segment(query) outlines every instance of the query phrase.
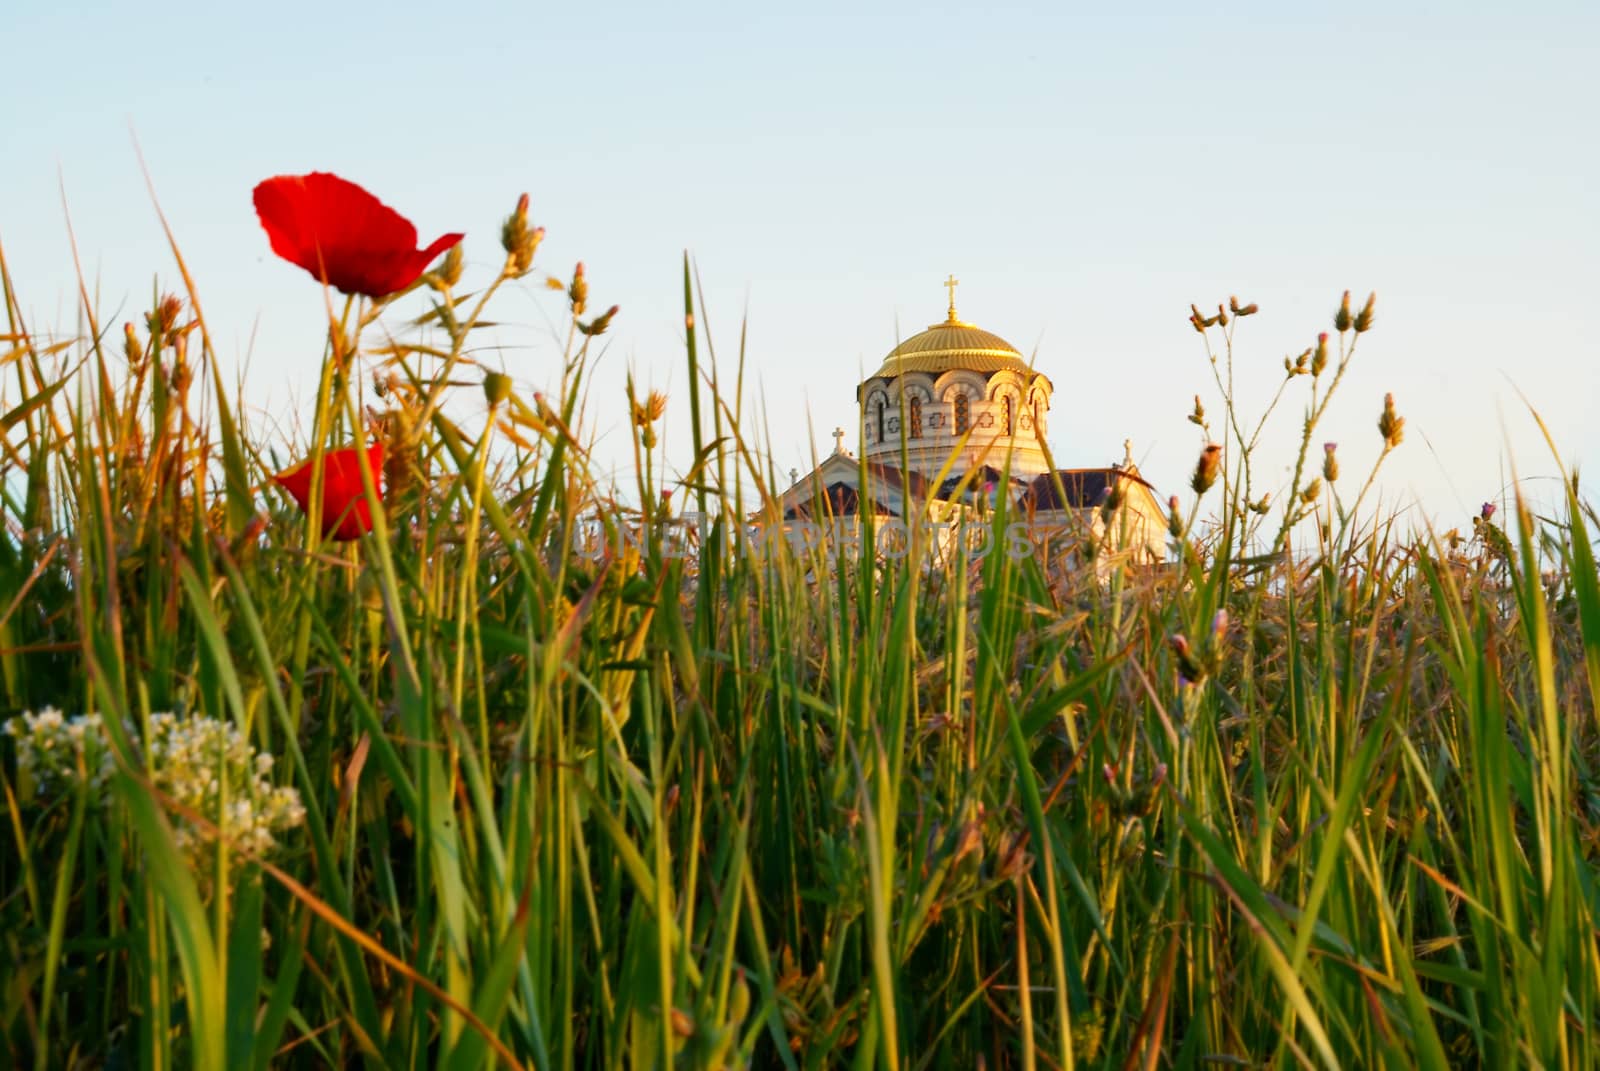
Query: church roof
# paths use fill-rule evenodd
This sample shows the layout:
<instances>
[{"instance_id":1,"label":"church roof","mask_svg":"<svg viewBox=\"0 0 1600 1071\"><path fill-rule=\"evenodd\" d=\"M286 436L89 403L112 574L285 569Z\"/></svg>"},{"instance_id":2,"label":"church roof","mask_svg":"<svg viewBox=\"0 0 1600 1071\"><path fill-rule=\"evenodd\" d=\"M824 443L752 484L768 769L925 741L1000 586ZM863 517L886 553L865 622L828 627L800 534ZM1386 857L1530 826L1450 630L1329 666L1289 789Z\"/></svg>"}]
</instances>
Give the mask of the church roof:
<instances>
[{"instance_id":1,"label":"church roof","mask_svg":"<svg viewBox=\"0 0 1600 1071\"><path fill-rule=\"evenodd\" d=\"M1034 478L1019 498L1018 506L1026 510L1042 511L1091 508L1100 505L1104 495L1114 481L1118 479L1132 480L1149 488L1150 484L1136 473L1116 468L1093 468L1064 470L1043 473ZM1061 488L1066 494L1065 502L1058 496L1055 480L1056 475L1060 478Z\"/></svg>"},{"instance_id":2,"label":"church roof","mask_svg":"<svg viewBox=\"0 0 1600 1071\"><path fill-rule=\"evenodd\" d=\"M827 487L825 496L827 503L823 508L824 515L840 517L857 515L860 511L860 496L856 487L842 481L836 481ZM784 513L784 520L811 520L815 499L808 499L794 505ZM873 513L879 516L894 516L893 511L876 499L869 499Z\"/></svg>"},{"instance_id":3,"label":"church roof","mask_svg":"<svg viewBox=\"0 0 1600 1071\"><path fill-rule=\"evenodd\" d=\"M909 372L941 373L954 369L971 370L986 374L1010 369L1026 375L1032 373L1029 365L1011 344L999 336L967 323L951 320L930 327L906 340L892 350L872 378L891 378Z\"/></svg>"},{"instance_id":4,"label":"church roof","mask_svg":"<svg viewBox=\"0 0 1600 1071\"><path fill-rule=\"evenodd\" d=\"M785 519L809 518L819 489L815 481L826 481L821 488L835 516L855 515L860 509L858 490L855 485L859 474L859 461L845 454L837 453L825 460L811 476L800 481L783 494L782 500L790 504L783 514ZM868 483L875 494L886 492L892 496L910 496L918 500L927 498L930 482L916 470L902 471L894 466L872 461L866 461ZM898 515L896 510L875 497L870 500L874 512L883 515ZM756 511L751 520L757 520L764 511Z\"/></svg>"}]
</instances>

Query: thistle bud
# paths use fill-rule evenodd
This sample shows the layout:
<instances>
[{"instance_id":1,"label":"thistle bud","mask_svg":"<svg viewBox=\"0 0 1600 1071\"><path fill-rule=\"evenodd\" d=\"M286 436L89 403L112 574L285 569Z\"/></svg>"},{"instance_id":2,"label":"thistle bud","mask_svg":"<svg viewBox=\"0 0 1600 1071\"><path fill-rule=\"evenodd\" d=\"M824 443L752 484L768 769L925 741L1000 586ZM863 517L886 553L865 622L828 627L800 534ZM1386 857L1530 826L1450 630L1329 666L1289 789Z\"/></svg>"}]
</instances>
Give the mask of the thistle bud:
<instances>
[{"instance_id":1,"label":"thistle bud","mask_svg":"<svg viewBox=\"0 0 1600 1071\"><path fill-rule=\"evenodd\" d=\"M528 199L526 193L520 197L515 210L505 220L502 227L502 246L508 255L515 255L526 235L527 227L527 211Z\"/></svg>"},{"instance_id":2,"label":"thistle bud","mask_svg":"<svg viewBox=\"0 0 1600 1071\"><path fill-rule=\"evenodd\" d=\"M1485 501L1482 505L1480 511L1480 518L1487 523L1492 517L1496 511L1496 507L1493 503Z\"/></svg>"},{"instance_id":3,"label":"thistle bud","mask_svg":"<svg viewBox=\"0 0 1600 1071\"><path fill-rule=\"evenodd\" d=\"M633 406L633 415L635 424L640 427L645 427L660 419L664 413L666 402L665 396L658 392L652 390L644 402L635 402Z\"/></svg>"},{"instance_id":4,"label":"thistle bud","mask_svg":"<svg viewBox=\"0 0 1600 1071\"><path fill-rule=\"evenodd\" d=\"M1100 515L1102 523L1109 525L1123 502L1125 497L1120 480L1114 480L1103 489L1101 496Z\"/></svg>"},{"instance_id":5,"label":"thistle bud","mask_svg":"<svg viewBox=\"0 0 1600 1071\"><path fill-rule=\"evenodd\" d=\"M1388 449L1396 448L1403 440L1405 419L1396 413L1392 393L1387 393L1385 397L1384 408L1377 425Z\"/></svg>"},{"instance_id":6,"label":"thistle bud","mask_svg":"<svg viewBox=\"0 0 1600 1071\"><path fill-rule=\"evenodd\" d=\"M181 396L186 394L193 380L193 372L181 353L173 363L171 373L171 387L173 392Z\"/></svg>"},{"instance_id":7,"label":"thistle bud","mask_svg":"<svg viewBox=\"0 0 1600 1071\"><path fill-rule=\"evenodd\" d=\"M572 280L568 289L568 294L574 316L582 315L586 308L588 292L588 285L586 279L584 264L580 261L576 266Z\"/></svg>"},{"instance_id":8,"label":"thistle bud","mask_svg":"<svg viewBox=\"0 0 1600 1071\"><path fill-rule=\"evenodd\" d=\"M1337 444L1333 442L1326 442L1324 446L1325 455L1322 469L1323 477L1330 483L1335 482L1339 475L1339 469L1336 457Z\"/></svg>"},{"instance_id":9,"label":"thistle bud","mask_svg":"<svg viewBox=\"0 0 1600 1071\"><path fill-rule=\"evenodd\" d=\"M737 973L728 1003L729 1011L727 1023L737 1025L742 1024L748 1012L751 1002L749 987L744 978L744 970L742 966L736 968Z\"/></svg>"},{"instance_id":10,"label":"thistle bud","mask_svg":"<svg viewBox=\"0 0 1600 1071\"><path fill-rule=\"evenodd\" d=\"M1353 326L1356 333L1363 333L1371 328L1374 319L1375 303L1375 292L1372 292L1360 312L1355 315Z\"/></svg>"},{"instance_id":11,"label":"thistle bud","mask_svg":"<svg viewBox=\"0 0 1600 1071\"><path fill-rule=\"evenodd\" d=\"M1334 325L1337 331L1342 334L1350 328L1352 321L1352 316L1350 308L1350 293L1347 289L1343 295L1340 307L1334 319Z\"/></svg>"},{"instance_id":12,"label":"thistle bud","mask_svg":"<svg viewBox=\"0 0 1600 1071\"><path fill-rule=\"evenodd\" d=\"M1250 510L1259 515L1265 515L1269 509L1270 501L1270 493L1264 493L1258 501L1249 505Z\"/></svg>"},{"instance_id":13,"label":"thistle bud","mask_svg":"<svg viewBox=\"0 0 1600 1071\"><path fill-rule=\"evenodd\" d=\"M1109 510L1114 511L1122 505L1125 499L1125 494L1122 487L1121 479L1114 479L1105 490L1105 507Z\"/></svg>"},{"instance_id":14,"label":"thistle bud","mask_svg":"<svg viewBox=\"0 0 1600 1071\"><path fill-rule=\"evenodd\" d=\"M508 255L510 265L517 275L525 274L530 268L538 246L544 235L544 228L528 228L529 195L524 192L519 198L516 208L502 226L502 245Z\"/></svg>"},{"instance_id":15,"label":"thistle bud","mask_svg":"<svg viewBox=\"0 0 1600 1071\"><path fill-rule=\"evenodd\" d=\"M1235 315L1239 314L1241 307L1236 296L1230 295L1228 305L1230 309Z\"/></svg>"},{"instance_id":16,"label":"thistle bud","mask_svg":"<svg viewBox=\"0 0 1600 1071\"><path fill-rule=\"evenodd\" d=\"M510 377L502 373L489 372L484 375L483 388L486 399L491 408L497 408L510 397L513 385Z\"/></svg>"},{"instance_id":17,"label":"thistle bud","mask_svg":"<svg viewBox=\"0 0 1600 1071\"><path fill-rule=\"evenodd\" d=\"M1168 532L1174 539L1181 539L1184 533L1184 523L1180 510L1180 501L1178 496L1174 495L1169 498Z\"/></svg>"},{"instance_id":18,"label":"thistle bud","mask_svg":"<svg viewBox=\"0 0 1600 1071\"><path fill-rule=\"evenodd\" d=\"M463 273L464 261L464 254L462 250L462 244L458 242L452 246L446 255L437 275L440 280L445 287L452 287L459 282Z\"/></svg>"},{"instance_id":19,"label":"thistle bud","mask_svg":"<svg viewBox=\"0 0 1600 1071\"><path fill-rule=\"evenodd\" d=\"M1199 313L1197 307L1191 303L1191 315L1189 321L1198 333L1204 334L1205 330L1208 325L1208 321Z\"/></svg>"},{"instance_id":20,"label":"thistle bud","mask_svg":"<svg viewBox=\"0 0 1600 1071\"><path fill-rule=\"evenodd\" d=\"M1191 487L1197 495L1203 495L1215 482L1220 469L1222 449L1219 444L1210 443L1201 451L1191 482Z\"/></svg>"},{"instance_id":21,"label":"thistle bud","mask_svg":"<svg viewBox=\"0 0 1600 1071\"><path fill-rule=\"evenodd\" d=\"M1187 418L1190 422L1198 426L1204 426L1205 416L1205 411L1198 393L1194 398L1194 407L1193 411Z\"/></svg>"},{"instance_id":22,"label":"thistle bud","mask_svg":"<svg viewBox=\"0 0 1600 1071\"><path fill-rule=\"evenodd\" d=\"M1328 336L1326 331L1318 334L1318 341L1311 360L1311 373L1315 379L1326 367L1328 359Z\"/></svg>"},{"instance_id":23,"label":"thistle bud","mask_svg":"<svg viewBox=\"0 0 1600 1071\"><path fill-rule=\"evenodd\" d=\"M162 297L156 309L146 316L147 327L152 338L162 342L169 342L175 330L183 308L183 300L175 294L167 294Z\"/></svg>"},{"instance_id":24,"label":"thistle bud","mask_svg":"<svg viewBox=\"0 0 1600 1071\"><path fill-rule=\"evenodd\" d=\"M1194 656L1190 644L1182 634L1174 634L1169 641L1178 665L1180 684L1186 685L1200 682L1205 676L1205 670Z\"/></svg>"},{"instance_id":25,"label":"thistle bud","mask_svg":"<svg viewBox=\"0 0 1600 1071\"><path fill-rule=\"evenodd\" d=\"M1217 316L1213 318L1215 322L1225 327L1229 323L1226 311L1223 306L1219 303Z\"/></svg>"},{"instance_id":26,"label":"thistle bud","mask_svg":"<svg viewBox=\"0 0 1600 1071\"><path fill-rule=\"evenodd\" d=\"M1309 484L1302 491L1300 497L1304 504L1309 505L1316 501L1320 494L1321 488L1321 478L1313 478Z\"/></svg>"},{"instance_id":27,"label":"thistle bud","mask_svg":"<svg viewBox=\"0 0 1600 1071\"><path fill-rule=\"evenodd\" d=\"M595 318L587 324L580 323L577 325L580 332L591 337L603 334L608 328L610 322L619 310L619 306L613 305L605 312Z\"/></svg>"},{"instance_id":28,"label":"thistle bud","mask_svg":"<svg viewBox=\"0 0 1600 1071\"><path fill-rule=\"evenodd\" d=\"M132 323L127 322L124 329L125 339L125 356L130 367L136 368L142 365L144 357L144 348L139 341Z\"/></svg>"},{"instance_id":29,"label":"thistle bud","mask_svg":"<svg viewBox=\"0 0 1600 1071\"><path fill-rule=\"evenodd\" d=\"M1242 317L1252 315L1258 312L1259 308L1258 304L1253 302L1235 310L1236 316Z\"/></svg>"}]
</instances>

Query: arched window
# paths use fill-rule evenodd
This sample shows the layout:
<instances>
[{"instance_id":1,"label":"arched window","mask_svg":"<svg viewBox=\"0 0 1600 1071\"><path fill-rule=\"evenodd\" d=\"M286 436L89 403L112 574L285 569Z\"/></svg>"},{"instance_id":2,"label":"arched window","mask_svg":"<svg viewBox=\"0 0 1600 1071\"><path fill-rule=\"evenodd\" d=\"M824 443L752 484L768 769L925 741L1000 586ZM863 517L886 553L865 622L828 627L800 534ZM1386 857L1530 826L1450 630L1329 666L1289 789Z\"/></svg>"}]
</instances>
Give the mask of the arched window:
<instances>
[{"instance_id":1,"label":"arched window","mask_svg":"<svg viewBox=\"0 0 1600 1071\"><path fill-rule=\"evenodd\" d=\"M881 399L877 402L876 411L877 441L882 442L885 440L885 418L886 402Z\"/></svg>"},{"instance_id":2,"label":"arched window","mask_svg":"<svg viewBox=\"0 0 1600 1071\"><path fill-rule=\"evenodd\" d=\"M908 438L915 439L922 438L922 403L920 398L914 397L909 400L909 429Z\"/></svg>"},{"instance_id":3,"label":"arched window","mask_svg":"<svg viewBox=\"0 0 1600 1071\"><path fill-rule=\"evenodd\" d=\"M1039 394L1035 393L1032 400L1032 414L1035 431L1042 435L1043 429L1041 407L1041 398Z\"/></svg>"},{"instance_id":4,"label":"arched window","mask_svg":"<svg viewBox=\"0 0 1600 1071\"><path fill-rule=\"evenodd\" d=\"M1008 395L1002 398L1002 421L1003 433L1007 436L1012 436L1014 423L1013 412L1013 403L1011 397Z\"/></svg>"},{"instance_id":5,"label":"arched window","mask_svg":"<svg viewBox=\"0 0 1600 1071\"><path fill-rule=\"evenodd\" d=\"M970 424L970 403L966 393L956 393L954 401L955 434L960 435L964 434L968 431Z\"/></svg>"}]
</instances>

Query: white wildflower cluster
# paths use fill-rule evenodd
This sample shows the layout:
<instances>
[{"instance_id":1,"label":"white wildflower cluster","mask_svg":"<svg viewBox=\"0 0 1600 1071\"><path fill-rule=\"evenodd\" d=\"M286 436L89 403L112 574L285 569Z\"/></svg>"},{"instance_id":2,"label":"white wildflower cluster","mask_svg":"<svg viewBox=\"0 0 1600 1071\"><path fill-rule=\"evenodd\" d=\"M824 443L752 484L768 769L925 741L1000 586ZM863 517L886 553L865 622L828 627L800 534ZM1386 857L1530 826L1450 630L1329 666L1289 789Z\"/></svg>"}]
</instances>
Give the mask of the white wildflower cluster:
<instances>
[{"instance_id":1,"label":"white wildflower cluster","mask_svg":"<svg viewBox=\"0 0 1600 1071\"><path fill-rule=\"evenodd\" d=\"M145 767L156 790L181 807L170 814L180 848L195 862L215 835L188 817L184 808L205 818L236 850L261 856L275 847L275 832L298 826L306 816L298 791L291 787L273 785L269 779L275 760L271 754L259 753L232 724L208 717L152 713ZM86 781L94 803L105 803L116 762L100 716L92 713L67 719L53 707L37 713L28 712L4 722L3 731L16 741L19 770L32 779L35 797L48 797Z\"/></svg>"},{"instance_id":2,"label":"white wildflower cluster","mask_svg":"<svg viewBox=\"0 0 1600 1071\"><path fill-rule=\"evenodd\" d=\"M184 719L169 713L151 714L149 748L146 765L157 790L167 797L211 821L235 850L257 855L265 854L275 846L275 831L299 826L306 814L297 790L289 786L274 787L268 779L275 759L269 754L258 754L234 725L215 719L193 716ZM209 839L181 813L172 816L179 846L191 855Z\"/></svg>"},{"instance_id":3,"label":"white wildflower cluster","mask_svg":"<svg viewBox=\"0 0 1600 1071\"><path fill-rule=\"evenodd\" d=\"M47 707L37 713L27 712L7 720L0 729L15 741L18 767L25 783L32 782L34 795L47 798L59 795L69 787L86 781L92 799L102 799L115 771L115 760L98 714L79 715L68 719L56 708Z\"/></svg>"}]
</instances>

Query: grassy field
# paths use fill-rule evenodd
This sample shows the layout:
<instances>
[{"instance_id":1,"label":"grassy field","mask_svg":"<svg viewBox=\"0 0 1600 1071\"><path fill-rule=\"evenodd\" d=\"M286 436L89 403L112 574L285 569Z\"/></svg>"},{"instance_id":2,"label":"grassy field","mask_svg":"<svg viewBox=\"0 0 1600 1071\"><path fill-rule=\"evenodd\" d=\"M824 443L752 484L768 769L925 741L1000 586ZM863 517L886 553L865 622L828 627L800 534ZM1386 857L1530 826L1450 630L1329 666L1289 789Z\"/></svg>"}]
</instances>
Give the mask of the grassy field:
<instances>
[{"instance_id":1,"label":"grassy field","mask_svg":"<svg viewBox=\"0 0 1600 1071\"><path fill-rule=\"evenodd\" d=\"M5 264L3 536L0 545L0 910L0 1065L22 1067L870 1068L1595 1067L1600 1001L1596 699L1600 694L1600 593L1589 512L1572 480L1559 516L1534 516L1518 501L1462 532L1415 538L1360 509L1373 476L1341 477L1319 426L1404 442L1398 411L1358 399L1329 404L1374 311L1341 309L1326 340L1284 370L1283 419L1309 414L1294 484L1267 501L1250 481L1252 430L1235 410L1192 418L1225 449L1203 456L1175 511L1168 568L1134 571L1093 547L1107 582L1002 553L925 567L919 557L842 564L776 542L757 555L730 530L775 485L742 395L744 354L713 360L684 267L688 387L663 403L693 413L693 456L664 457L656 439L663 399L589 397L587 376L603 335L581 279L561 278L573 319L559 394L526 396L469 358L497 286L536 270L524 204L506 222L504 272L466 289L455 250L412 291L381 301L334 296L322 384L306 442L266 441L247 426L187 283L128 329L87 319L82 337L46 344L25 321ZM331 542L271 476L325 450L373 441L387 449L372 533ZM631 406L638 486L598 485L587 451L588 412ZM720 518L691 557L622 539L687 508ZM1238 309L1195 319L1229 392ZM598 517L609 554L575 553L575 530ZM322 291L308 281L306 308L282 314L322 316Z\"/></svg>"}]
</instances>

